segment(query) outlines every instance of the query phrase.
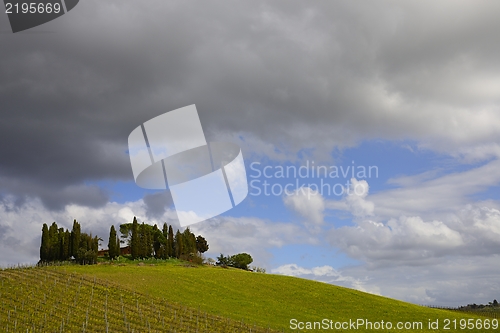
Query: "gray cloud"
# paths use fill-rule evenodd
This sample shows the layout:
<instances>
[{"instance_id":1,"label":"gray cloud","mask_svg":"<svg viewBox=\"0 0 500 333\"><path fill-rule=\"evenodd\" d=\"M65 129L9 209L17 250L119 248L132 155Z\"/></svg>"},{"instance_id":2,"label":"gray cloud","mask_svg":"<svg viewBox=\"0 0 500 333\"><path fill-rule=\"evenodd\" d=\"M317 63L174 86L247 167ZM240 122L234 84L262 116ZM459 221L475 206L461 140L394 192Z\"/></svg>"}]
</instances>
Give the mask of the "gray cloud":
<instances>
[{"instance_id":1,"label":"gray cloud","mask_svg":"<svg viewBox=\"0 0 500 333\"><path fill-rule=\"evenodd\" d=\"M326 160L332 152L369 139L413 140L418 148L430 149L469 161L500 157L500 84L499 3L490 1L463 1L458 7L455 1L357 2L245 1L230 4L214 1L149 1L147 5L129 0L86 0L64 17L23 33L10 35L6 15L0 15L0 142L0 193L2 197L2 237L0 263L31 261L38 256L38 237L20 241L15 234L39 235L41 223L54 220L68 229L77 217L88 230L106 237L111 223L130 222L135 213L141 221L177 223L169 207L168 193L150 195L126 207L109 202L108 195L93 184L102 180L133 180L127 153L127 136L141 123L164 112L195 103L208 139L239 140L245 155L255 153L275 159L293 159L306 150ZM337 229L324 236L354 258L371 261L369 265L339 273L325 272L347 283L362 283L367 275L373 276L373 283L363 282L367 290L416 302L472 300L487 301L471 295L496 287L486 268L494 265L499 244L495 238L500 213L487 209L491 203L444 215L463 206L470 195L496 184L496 161L470 172L464 192L464 177L450 176L427 181L412 189L400 182L400 188L365 198L375 204L373 221L365 219L351 228ZM293 225L269 225L258 219L221 218L192 228L207 234L214 254L241 249L251 251L265 266L269 256L265 248L296 242L303 229ZM409 276L405 286L397 286L387 276ZM25 252L15 252L14 244L22 244ZM455 255L447 265L439 266L450 255ZM486 256L478 262L472 262L471 256ZM458 297L457 289L472 291ZM319 239L309 238L305 242L312 245ZM473 285L479 275L487 277ZM459 265L472 265L470 272ZM431 217L442 208L444 213ZM393 231L386 226L392 220Z\"/></svg>"},{"instance_id":2,"label":"gray cloud","mask_svg":"<svg viewBox=\"0 0 500 333\"><path fill-rule=\"evenodd\" d=\"M63 184L59 185L50 183L44 183L40 180L31 182L27 179L20 179L0 177L0 186L4 191L8 191L8 193L16 196L15 203L12 209L17 209L25 204L27 197L40 198L41 202L48 208L54 210L60 210L69 204L76 204L91 207L99 207L108 202L108 194L96 185L86 185L82 184L68 185Z\"/></svg>"},{"instance_id":3,"label":"gray cloud","mask_svg":"<svg viewBox=\"0 0 500 333\"><path fill-rule=\"evenodd\" d=\"M266 221L258 218L248 217L236 218L219 216L203 223L194 224L189 228L196 234L201 234L206 238L210 245L210 250L204 254L208 257L216 258L221 253L228 255L244 252L249 253L254 260L253 265L269 269L272 255L268 249L277 248L291 244L313 244L317 241L307 230L295 224L289 223Z\"/></svg>"},{"instance_id":4,"label":"gray cloud","mask_svg":"<svg viewBox=\"0 0 500 333\"><path fill-rule=\"evenodd\" d=\"M154 218L158 218L164 215L167 209L173 206L173 200L170 191L164 191L160 192L151 194L146 194L143 199L145 206L146 216Z\"/></svg>"},{"instance_id":5,"label":"gray cloud","mask_svg":"<svg viewBox=\"0 0 500 333\"><path fill-rule=\"evenodd\" d=\"M196 102L210 140L226 134L247 137L246 149L262 153L260 142L270 143L293 155L301 149L311 148L324 158L334 147L345 147L368 138L414 139L422 146L450 153L471 153L470 148L499 141L500 123L497 111L500 70L496 33L500 24L493 13L498 12L497 3L469 1L457 7L453 2L444 2L439 7L429 2L382 3L376 6L370 2L345 3L336 1L314 4L292 1L247 1L228 6L215 1L202 4L194 1L150 2L147 7L134 2L109 0L84 2L68 15L32 30L52 33L1 34L0 93L1 107L0 140L10 143L0 146L0 175L32 183L36 187L50 185L58 189L81 184L86 180L115 179L132 180L126 153L126 139L131 130L144 121L169 110ZM482 156L499 148L492 144Z\"/></svg>"},{"instance_id":6,"label":"gray cloud","mask_svg":"<svg viewBox=\"0 0 500 333\"><path fill-rule=\"evenodd\" d=\"M1 224L0 227L0 239L4 240L5 236L11 229L9 226Z\"/></svg>"}]
</instances>

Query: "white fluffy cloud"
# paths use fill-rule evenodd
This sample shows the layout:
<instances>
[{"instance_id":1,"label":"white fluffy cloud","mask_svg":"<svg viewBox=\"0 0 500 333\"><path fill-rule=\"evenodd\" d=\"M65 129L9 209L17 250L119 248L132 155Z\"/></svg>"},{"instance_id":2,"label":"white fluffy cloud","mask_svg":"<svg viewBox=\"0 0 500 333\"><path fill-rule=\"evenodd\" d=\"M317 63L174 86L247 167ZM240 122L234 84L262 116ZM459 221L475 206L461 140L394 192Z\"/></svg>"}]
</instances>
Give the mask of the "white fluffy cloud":
<instances>
[{"instance_id":1,"label":"white fluffy cloud","mask_svg":"<svg viewBox=\"0 0 500 333\"><path fill-rule=\"evenodd\" d=\"M251 254L254 260L252 264L270 269L270 261L272 257L268 250L272 248L279 248L286 245L295 244L317 244L317 239L313 237L304 229L296 225L288 223L267 221L257 218L238 218L232 217L220 216L210 220L190 226L190 228L193 232L202 234L209 242L210 250L205 254L214 258L221 253L228 255L244 252Z\"/></svg>"},{"instance_id":2,"label":"white fluffy cloud","mask_svg":"<svg viewBox=\"0 0 500 333\"><path fill-rule=\"evenodd\" d=\"M375 206L374 203L366 199L369 193L369 183L365 180L359 180L352 178L349 182L349 187L344 189L344 195L342 199L338 201L327 201L326 206L330 209L345 210L350 212L355 218L360 218L373 215Z\"/></svg>"},{"instance_id":3,"label":"white fluffy cloud","mask_svg":"<svg viewBox=\"0 0 500 333\"><path fill-rule=\"evenodd\" d=\"M99 208L92 208L76 205L67 205L64 210L55 212L48 210L39 199L26 199L22 205L17 205L13 196L3 197L0 207L0 249L1 253L10 253L10 255L2 255L0 259L0 267L20 263L36 263L39 258L39 250L42 225L46 222L49 226L54 221L61 227L71 229L73 220L78 220L82 226L82 231L99 235L104 241L102 245L106 246L109 229L112 224L116 226L123 223L131 222L135 215L139 221L147 221L145 207L142 200L125 204L109 203ZM170 216L164 216L166 221L171 220L175 217L170 212Z\"/></svg>"},{"instance_id":4,"label":"white fluffy cloud","mask_svg":"<svg viewBox=\"0 0 500 333\"><path fill-rule=\"evenodd\" d=\"M331 210L340 210L350 212L353 224L331 229L328 234L328 242L352 257L364 261L371 267L393 265L422 265L435 262L444 256L463 255L491 255L500 251L500 213L498 204L493 201L470 203L470 196L500 183L500 160L493 160L483 165L466 171L442 175L437 171L431 171L419 175L402 177L389 181L399 188L382 191L374 195L368 195L368 182L352 179L349 194L345 195L340 201L326 200L326 207ZM356 185L360 191L355 191Z\"/></svg>"},{"instance_id":5,"label":"white fluffy cloud","mask_svg":"<svg viewBox=\"0 0 500 333\"><path fill-rule=\"evenodd\" d=\"M366 278L362 279L344 275L342 272L338 271L332 267L327 265L310 268L301 267L296 264L286 264L271 270L271 273L311 279L343 286L359 290L376 294L380 294L376 286L369 286L367 289Z\"/></svg>"},{"instance_id":6,"label":"white fluffy cloud","mask_svg":"<svg viewBox=\"0 0 500 333\"><path fill-rule=\"evenodd\" d=\"M125 223L132 222L134 215L141 222L161 225L165 222L179 228L176 212L170 209L166 210L163 215L153 218L147 218L146 206L142 200L120 204L111 202L100 208L92 208L75 205L66 206L64 210L57 212L53 212L45 208L39 199L29 199L17 207L13 197L4 197L0 209L0 252L4 254L0 259L0 266L14 265L18 263L36 263L39 258L39 251L42 223L50 224L54 221L61 227L71 229L73 220L77 219L81 223L83 232L90 232L103 238L102 246L106 247L110 226ZM210 248L206 255L214 258L221 253L228 255L243 252L250 253L254 260L253 264L269 269L272 256L269 251L272 248L277 248L290 244L306 243L313 244L317 242L305 229L293 224L268 221L256 218L239 218L219 216L218 217L190 226L191 230L197 234L201 234L208 240Z\"/></svg>"},{"instance_id":7,"label":"white fluffy cloud","mask_svg":"<svg viewBox=\"0 0 500 333\"><path fill-rule=\"evenodd\" d=\"M328 236L329 242L354 258L363 260L370 266L422 265L434 262L445 256L462 255L491 255L498 252L500 244L500 210L486 203L465 204L468 195L475 193L488 186L497 184L500 179L497 169L498 161L495 160L483 166L460 173L446 175L427 180L432 174L403 178L397 181L401 188L380 192L374 196L364 195L348 195L340 201L327 201L327 208L349 211L353 217L351 225L330 229ZM358 213L366 206L369 201L371 215ZM364 188L368 188L368 184L363 184Z\"/></svg>"},{"instance_id":8,"label":"white fluffy cloud","mask_svg":"<svg viewBox=\"0 0 500 333\"><path fill-rule=\"evenodd\" d=\"M500 203L493 200L473 202L468 197L500 182L497 159L466 171L443 175L437 170L418 175L390 180L398 188L379 192L375 195L368 195L369 186L366 181L351 180L349 191L341 200L325 200L325 214L338 210L350 213L352 218L351 223L340 227L324 226L326 242L362 264L346 267L339 270L324 267L304 268L294 264L284 265L272 271L279 274L298 276L351 287L421 304L457 305L474 302L483 303L499 297L497 293L500 288L496 277L500 272L497 263L500 249ZM300 202L295 202L291 208L301 206ZM295 197L295 201L307 199L302 197ZM358 192L353 191L358 186Z\"/></svg>"},{"instance_id":9,"label":"white fluffy cloud","mask_svg":"<svg viewBox=\"0 0 500 333\"><path fill-rule=\"evenodd\" d=\"M303 217L307 226L313 230L317 230L317 227L323 225L323 214L325 207L325 201L322 195L317 191L315 191L308 187L303 187L298 189L290 195L284 195L283 200L285 205Z\"/></svg>"},{"instance_id":10,"label":"white fluffy cloud","mask_svg":"<svg viewBox=\"0 0 500 333\"><path fill-rule=\"evenodd\" d=\"M424 221L419 217L403 217L396 219L391 219L386 224L369 220L358 221L354 227L347 226L330 230L328 239L332 245L341 249L353 258L364 260L371 266L402 265L421 265L434 260L439 257L452 254L465 243L460 233L451 229L441 221Z\"/></svg>"}]
</instances>

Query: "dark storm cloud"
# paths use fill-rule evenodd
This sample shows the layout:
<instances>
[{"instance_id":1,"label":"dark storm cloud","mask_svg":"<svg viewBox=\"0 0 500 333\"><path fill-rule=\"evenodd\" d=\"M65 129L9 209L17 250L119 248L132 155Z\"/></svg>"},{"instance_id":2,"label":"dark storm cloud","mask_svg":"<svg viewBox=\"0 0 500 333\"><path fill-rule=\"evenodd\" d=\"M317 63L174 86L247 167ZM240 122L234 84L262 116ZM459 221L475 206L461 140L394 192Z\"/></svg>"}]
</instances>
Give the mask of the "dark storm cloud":
<instances>
[{"instance_id":1,"label":"dark storm cloud","mask_svg":"<svg viewBox=\"0 0 500 333\"><path fill-rule=\"evenodd\" d=\"M6 225L0 224L0 240L2 240L4 239L6 235L11 229L10 227Z\"/></svg>"},{"instance_id":2,"label":"dark storm cloud","mask_svg":"<svg viewBox=\"0 0 500 333\"><path fill-rule=\"evenodd\" d=\"M49 208L59 208L68 203L98 206L107 200L105 194L84 185L86 181L98 181L103 179L132 180L132 173L126 152L128 134L141 123L164 112L196 103L209 140L223 133L234 135L240 133L259 142L270 143L295 153L301 149L312 148L327 154L336 147L349 146L362 139L377 137L392 139L434 140L434 147L451 151L499 140L498 117L488 108L482 118L489 124L486 129L471 112L477 106L497 105L499 98L491 87L499 84L498 47L496 34L500 24L493 13L498 12L498 3L473 1L460 7L445 1L439 7L430 2L340 2L310 3L295 1L248 1L229 4L221 1L151 1L146 3L118 0L95 1L87 0L63 17L26 32L0 35L0 174L3 190L20 195L39 196ZM8 30L7 17L0 16L0 31ZM492 93L476 88L488 84ZM465 104L465 109L457 107L457 97Z\"/></svg>"},{"instance_id":3,"label":"dark storm cloud","mask_svg":"<svg viewBox=\"0 0 500 333\"><path fill-rule=\"evenodd\" d=\"M145 205L146 215L151 218L157 218L163 216L167 208L173 206L173 202L172 197L170 191L161 192L150 194L146 194L143 199Z\"/></svg>"}]
</instances>

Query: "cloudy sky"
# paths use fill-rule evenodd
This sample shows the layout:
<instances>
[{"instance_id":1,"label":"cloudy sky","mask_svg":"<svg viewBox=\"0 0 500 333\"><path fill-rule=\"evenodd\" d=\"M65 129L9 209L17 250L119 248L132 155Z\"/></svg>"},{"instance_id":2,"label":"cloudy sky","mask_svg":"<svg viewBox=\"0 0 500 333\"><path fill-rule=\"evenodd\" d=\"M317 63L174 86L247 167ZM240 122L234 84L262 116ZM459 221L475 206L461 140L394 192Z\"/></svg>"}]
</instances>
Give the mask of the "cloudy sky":
<instances>
[{"instance_id":1,"label":"cloudy sky","mask_svg":"<svg viewBox=\"0 0 500 333\"><path fill-rule=\"evenodd\" d=\"M65 16L35 28L13 35L6 14L0 14L0 266L37 262L42 224L54 221L68 229L76 217L86 230L107 239L109 227L131 221L134 215L144 222L178 224L177 214L169 192L140 189L134 182L127 146L128 134L140 124L168 111L196 103L207 141L232 141L242 148L249 184L249 195L239 206L217 217L191 226L194 232L204 234L210 245L209 257L246 251L254 257L254 264L276 274L285 274L328 282L420 304L453 305L484 303L500 297L500 158L500 44L498 40L500 3L491 1L317 1L172 1L84 0Z\"/></svg>"}]
</instances>

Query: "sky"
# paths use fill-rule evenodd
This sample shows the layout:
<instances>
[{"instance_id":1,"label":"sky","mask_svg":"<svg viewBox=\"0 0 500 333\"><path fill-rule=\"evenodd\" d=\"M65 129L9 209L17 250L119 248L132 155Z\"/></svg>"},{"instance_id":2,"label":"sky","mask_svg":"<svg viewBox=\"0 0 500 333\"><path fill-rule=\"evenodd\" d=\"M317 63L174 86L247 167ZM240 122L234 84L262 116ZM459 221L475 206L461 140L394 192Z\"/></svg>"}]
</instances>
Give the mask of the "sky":
<instances>
[{"instance_id":1,"label":"sky","mask_svg":"<svg viewBox=\"0 0 500 333\"><path fill-rule=\"evenodd\" d=\"M48 222L70 229L74 218L80 222L83 230L101 236L106 247L110 226L130 222L135 215L140 222L180 225L170 192L141 189L135 184L128 152L127 137L139 124L166 112L195 103L207 141L229 141L242 147L250 194L240 205L218 216L190 226L192 232L203 235L211 246L206 257L247 252L254 258L253 265L265 268L268 273L289 275L339 285L418 304L452 306L487 302L500 298L500 84L499 1L314 1L175 1L85 0L66 15L30 30L12 34L6 14L0 16L0 267L18 264L38 262L42 224Z\"/></svg>"}]
</instances>

